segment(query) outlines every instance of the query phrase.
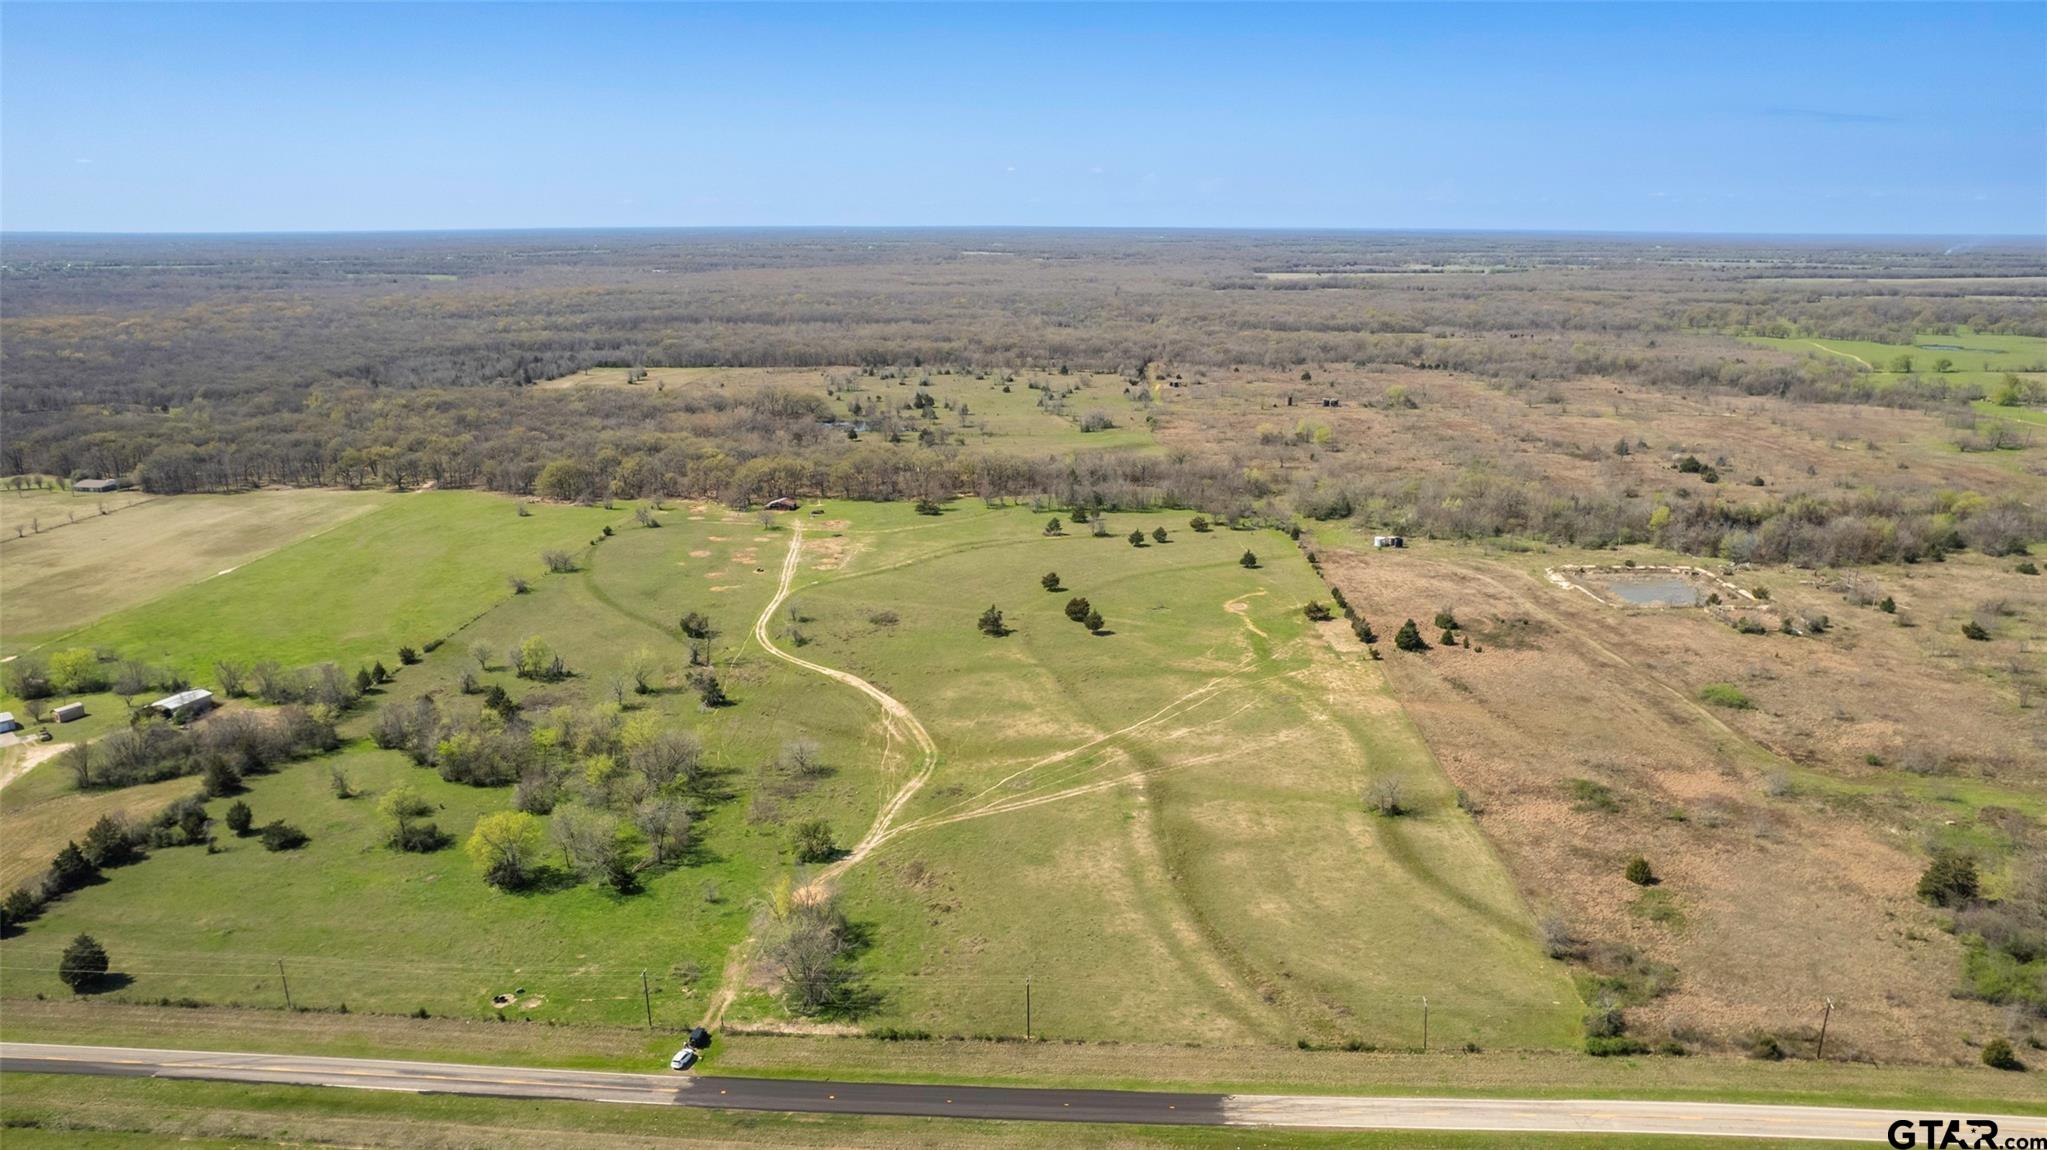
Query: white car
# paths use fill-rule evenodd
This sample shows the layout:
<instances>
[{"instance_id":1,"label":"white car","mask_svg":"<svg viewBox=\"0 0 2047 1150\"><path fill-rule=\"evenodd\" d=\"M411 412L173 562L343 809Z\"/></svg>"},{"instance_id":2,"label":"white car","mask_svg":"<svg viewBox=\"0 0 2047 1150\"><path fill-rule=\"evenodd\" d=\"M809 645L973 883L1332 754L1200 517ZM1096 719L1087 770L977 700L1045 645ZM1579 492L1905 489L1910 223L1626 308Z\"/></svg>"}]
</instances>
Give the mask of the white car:
<instances>
[{"instance_id":1,"label":"white car","mask_svg":"<svg viewBox=\"0 0 2047 1150\"><path fill-rule=\"evenodd\" d=\"M678 1071L687 1070L696 1064L700 1058L699 1052L693 1048L685 1047L677 1052L671 1060L671 1069Z\"/></svg>"}]
</instances>

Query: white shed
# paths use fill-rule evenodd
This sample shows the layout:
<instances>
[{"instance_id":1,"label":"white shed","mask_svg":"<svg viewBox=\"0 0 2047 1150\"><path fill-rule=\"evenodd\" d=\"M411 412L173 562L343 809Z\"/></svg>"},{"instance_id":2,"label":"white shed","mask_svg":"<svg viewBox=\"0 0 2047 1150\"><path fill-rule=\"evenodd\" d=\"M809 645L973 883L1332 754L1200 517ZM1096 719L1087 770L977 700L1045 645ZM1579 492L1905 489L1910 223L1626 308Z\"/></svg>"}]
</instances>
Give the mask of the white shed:
<instances>
[{"instance_id":1,"label":"white shed","mask_svg":"<svg viewBox=\"0 0 2047 1150\"><path fill-rule=\"evenodd\" d=\"M214 704L214 697L211 691L196 688L174 694L149 704L152 708L166 715L172 715L182 710L197 713L210 709Z\"/></svg>"}]
</instances>

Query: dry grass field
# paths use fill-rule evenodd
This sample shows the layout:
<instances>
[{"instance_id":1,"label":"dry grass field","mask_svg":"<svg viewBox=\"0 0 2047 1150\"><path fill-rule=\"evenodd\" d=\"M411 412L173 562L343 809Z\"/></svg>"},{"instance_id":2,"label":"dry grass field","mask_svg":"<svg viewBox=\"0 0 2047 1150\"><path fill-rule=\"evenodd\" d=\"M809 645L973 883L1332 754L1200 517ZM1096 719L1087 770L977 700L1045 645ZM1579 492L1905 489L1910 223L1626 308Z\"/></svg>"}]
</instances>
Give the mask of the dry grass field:
<instances>
[{"instance_id":1,"label":"dry grass field","mask_svg":"<svg viewBox=\"0 0 2047 1150\"><path fill-rule=\"evenodd\" d=\"M1676 968L1676 989L1637 1008L1652 1026L1735 1045L1753 1031L1815 1037L1826 998L1836 1002L1830 1048L1893 1060L1957 1057L1968 1040L2002 1032L2001 1011L1954 997L1960 948L1913 894L1921 849L1969 826L1999 824L1998 807L2038 819L2047 757L2039 726L1990 680L1913 649L1946 644L1865 607L1848 618L1838 599L1776 571L1758 575L1777 603L1813 602L1843 623L1822 637L1744 636L1695 609L1617 609L1547 583L1541 568L1572 556L1422 545L1403 555L1325 548L1325 570L1383 627L1453 609L1474 647L1388 655L1388 674L1455 782L1478 801L1484 827L1542 913L1559 916L1582 945L1624 944ZM1697 700L1708 682L1738 682L1756 707L1732 712ZM1865 754L1893 761L1918 749L1932 750L1941 766L1925 775L1867 765ZM1627 859L1649 857L1663 881L1650 893L1622 878Z\"/></svg>"},{"instance_id":2,"label":"dry grass field","mask_svg":"<svg viewBox=\"0 0 2047 1150\"><path fill-rule=\"evenodd\" d=\"M1592 551L1509 540L1478 543L1413 541L1406 551L1374 551L1367 526L1330 525L1307 536L1329 575L1384 635L1412 616L1433 643L1438 610L1459 619L1473 647L1387 655L1395 690L1540 911L1569 928L1589 998L1618 971L1617 947L1675 967L1670 989L1629 1010L1660 1030L1737 1047L1759 1032L1793 1036L1810 1052L1827 998L1836 1003L1828 1049L1883 1058L1958 1059L2023 1016L1957 995L1962 947L1912 889L1928 850L1960 846L1985 860L1991 883L2035 849L2047 796L2047 730L2039 722L2047 585L2006 559L1964 554L1944 562L1848 569L1739 566L1640 547ZM1453 482L1489 470L1530 480L1566 499L1637 490L1720 500L1936 488L2040 492L2036 452L1958 453L1941 419L1902 410L1646 393L1594 379L1511 392L1445 373L1351 374L1337 369L1314 383L1343 406L1309 409L1349 456L1332 467ZM1699 564L1769 598L1757 612L1771 633L1745 636L1725 624L1731 611L1618 607L1554 584L1544 572L1567 564L1618 565ZM1218 385L1247 419L1278 414L1302 383L1272 380ZM1677 452L1724 460L1718 489L1670 471ZM1647 891L1621 877L1634 855L1651 858L1663 882ZM1164 441L1216 436L1216 421L1167 420ZM1796 637L1776 632L1782 619L1825 616L1824 632ZM1730 684L1747 705L1718 707L1700 699L1708 684ZM1407 388L1417 408L1386 404L1392 387ZM1986 641L1962 637L1972 618L1989 627Z\"/></svg>"},{"instance_id":3,"label":"dry grass field","mask_svg":"<svg viewBox=\"0 0 2047 1150\"><path fill-rule=\"evenodd\" d=\"M1450 478L1471 469L1534 480L1556 495L1590 497L1622 490L1685 486L1693 495L1755 501L1790 492L1919 491L1940 488L1998 490L2017 480L2037 486L2047 482L2047 451L1963 453L1954 448L1949 423L1934 414L1898 408L1803 403L1774 397L1676 393L1598 377L1509 386L1453 372L1316 364L1305 382L1285 370L1190 369L1182 386L1164 392L1158 437L1170 449L1251 457L1286 485L1334 475L1400 482ZM1728 461L1718 488L1671 474L1669 460L1684 453ZM1261 441L1287 436L1303 424L1328 428L1327 442L1313 452L1260 450ZM1626 457L1612 451L1624 439L1632 449Z\"/></svg>"},{"instance_id":4,"label":"dry grass field","mask_svg":"<svg viewBox=\"0 0 2047 1150\"><path fill-rule=\"evenodd\" d=\"M1138 398L1126 379L1116 373L1037 371L974 371L891 369L876 374L851 366L823 368L642 368L593 368L538 384L537 390L618 389L681 403L748 399L769 391L823 399L833 419L843 426L865 429L871 440L885 441L889 430L878 417L885 411L901 412L921 390L938 400L937 419L906 419L902 433L913 440L928 427L946 443L1025 456L1064 454L1083 449L1151 449L1152 397ZM1113 425L1084 431L1081 426L1090 414L1104 418ZM1074 391L1055 404L1040 403L1045 390Z\"/></svg>"}]
</instances>

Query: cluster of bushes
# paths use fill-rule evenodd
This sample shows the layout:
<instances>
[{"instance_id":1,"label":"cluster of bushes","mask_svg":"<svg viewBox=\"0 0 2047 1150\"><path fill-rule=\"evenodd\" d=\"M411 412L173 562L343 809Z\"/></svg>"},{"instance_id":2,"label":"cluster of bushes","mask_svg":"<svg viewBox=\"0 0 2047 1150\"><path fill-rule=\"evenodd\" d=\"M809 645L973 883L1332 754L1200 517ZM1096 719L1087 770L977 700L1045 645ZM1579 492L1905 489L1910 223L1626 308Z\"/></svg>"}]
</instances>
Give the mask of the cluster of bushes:
<instances>
[{"instance_id":1,"label":"cluster of bushes","mask_svg":"<svg viewBox=\"0 0 2047 1150\"><path fill-rule=\"evenodd\" d=\"M161 716L144 715L129 727L90 743L81 743L62 752L55 762L72 773L80 789L116 788L189 775L204 775L209 794L224 795L239 790L244 776L270 772L284 762L332 750L340 744L332 721L302 707L288 706L271 713L232 712L218 715L206 723L180 729Z\"/></svg>"},{"instance_id":2,"label":"cluster of bushes","mask_svg":"<svg viewBox=\"0 0 2047 1150\"><path fill-rule=\"evenodd\" d=\"M1938 561L1948 553L1971 549L1993 556L2024 554L2029 543L2047 533L2047 518L2014 499L1990 500L1978 495L1941 492L1916 502L1897 492L1875 492L1834 499L1804 496L1766 503L1737 503L1718 500L1679 502L1654 532L1655 542L1672 550L1741 562L1842 567L1897 562Z\"/></svg>"},{"instance_id":3,"label":"cluster of bushes","mask_svg":"<svg viewBox=\"0 0 2047 1150\"><path fill-rule=\"evenodd\" d=\"M542 682L556 682L569 677L570 673L563 659L544 639L534 636L524 640L510 652L509 659L517 677Z\"/></svg>"},{"instance_id":4,"label":"cluster of bushes","mask_svg":"<svg viewBox=\"0 0 2047 1150\"><path fill-rule=\"evenodd\" d=\"M423 820L436 809L413 786L402 784L388 790L379 801L378 810L393 823L387 842L394 849L414 853L431 853L449 845L453 840L433 822Z\"/></svg>"},{"instance_id":5,"label":"cluster of bushes","mask_svg":"<svg viewBox=\"0 0 2047 1150\"><path fill-rule=\"evenodd\" d=\"M693 841L693 829L705 805L725 797L696 737L685 731L661 728L653 715L627 716L614 704L583 710L558 706L536 721L517 712L505 715L487 709L469 719L447 716L430 696L406 705L389 705L379 713L371 735L378 746L404 751L416 764L432 767L447 781L476 786L514 786L512 819L488 816L465 846L493 884L510 890L526 886L542 873L541 853L549 839L560 849L565 872L627 893L636 888L641 870L682 860ZM422 821L432 809L414 790L402 787L386 794L379 806L392 822L391 845L411 852L437 849L448 841L434 823Z\"/></svg>"},{"instance_id":6,"label":"cluster of bushes","mask_svg":"<svg viewBox=\"0 0 2047 1150\"><path fill-rule=\"evenodd\" d=\"M446 781L486 787L511 785L530 769L538 757L529 726L519 719L517 709L505 710L488 705L476 716L466 720L445 716L432 696L422 696L408 705L389 703L380 710L370 732L372 739L380 748L402 750L418 765L434 767Z\"/></svg>"},{"instance_id":7,"label":"cluster of bushes","mask_svg":"<svg viewBox=\"0 0 2047 1150\"><path fill-rule=\"evenodd\" d=\"M1086 597L1075 596L1070 598L1064 609L1065 616L1070 620L1081 624L1091 633L1100 633L1105 627L1105 619Z\"/></svg>"},{"instance_id":8,"label":"cluster of bushes","mask_svg":"<svg viewBox=\"0 0 2047 1150\"><path fill-rule=\"evenodd\" d=\"M851 1008L855 995L852 959L859 933L851 926L833 893L808 898L796 897L785 890L777 893L763 951L775 972L790 1010L811 1017Z\"/></svg>"},{"instance_id":9,"label":"cluster of bushes","mask_svg":"<svg viewBox=\"0 0 2047 1150\"><path fill-rule=\"evenodd\" d=\"M231 698L252 697L276 705L299 704L324 708L330 716L336 716L354 706L366 688L363 677L346 675L335 663L325 663L303 668L286 668L272 659L249 664L233 660L223 660L215 663L215 674L223 694ZM369 677L377 682L389 678L371 672Z\"/></svg>"},{"instance_id":10,"label":"cluster of bushes","mask_svg":"<svg viewBox=\"0 0 2047 1150\"><path fill-rule=\"evenodd\" d=\"M2002 899L1985 899L1975 860L1960 851L1942 850L1935 852L1918 883L1917 892L1922 901L1954 912L1953 928L1964 943L1964 982L1970 994L1985 1001L2010 1005L2047 1018L2047 857L2034 855L2018 859Z\"/></svg>"},{"instance_id":11,"label":"cluster of bushes","mask_svg":"<svg viewBox=\"0 0 2047 1150\"><path fill-rule=\"evenodd\" d=\"M127 699L157 691L173 693L187 689L192 684L178 671L88 648L73 648L42 656L28 654L15 659L4 666L4 682L8 693L32 705L31 717L40 719L40 709L32 704L57 696L86 694L111 690Z\"/></svg>"},{"instance_id":12,"label":"cluster of bushes","mask_svg":"<svg viewBox=\"0 0 2047 1150\"><path fill-rule=\"evenodd\" d=\"M1834 496L1804 495L1748 501L1713 498L1679 498L1663 503L1619 486L1607 494L1559 496L1538 481L1515 478L1488 468L1469 468L1461 472L1418 479L1408 476L1363 474L1344 478L1345 502L1374 525L1406 534L1462 540L1520 536L1590 548L1645 542L1687 554L1738 562L1844 567L1899 562L1937 561L1948 553L1970 549L1992 556L2021 555L2030 543L2047 537L2047 516L2014 498L1994 498L1971 492L1914 493L1881 489ZM1325 487L1295 494L1294 506L1305 513L1325 507L1330 497Z\"/></svg>"}]
</instances>

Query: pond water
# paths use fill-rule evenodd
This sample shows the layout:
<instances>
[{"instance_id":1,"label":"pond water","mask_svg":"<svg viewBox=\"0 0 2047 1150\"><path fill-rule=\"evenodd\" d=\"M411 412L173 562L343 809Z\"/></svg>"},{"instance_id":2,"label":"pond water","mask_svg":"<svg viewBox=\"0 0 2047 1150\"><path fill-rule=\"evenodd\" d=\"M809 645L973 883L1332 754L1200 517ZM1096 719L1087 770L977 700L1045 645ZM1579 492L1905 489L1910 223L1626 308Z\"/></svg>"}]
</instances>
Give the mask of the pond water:
<instances>
[{"instance_id":1,"label":"pond water","mask_svg":"<svg viewBox=\"0 0 2047 1150\"><path fill-rule=\"evenodd\" d=\"M1700 604L1702 597L1694 584L1684 578L1674 577L1643 577L1611 580L1607 588L1625 603L1637 606L1665 606L1692 607Z\"/></svg>"}]
</instances>

